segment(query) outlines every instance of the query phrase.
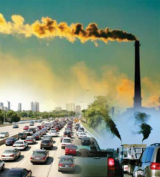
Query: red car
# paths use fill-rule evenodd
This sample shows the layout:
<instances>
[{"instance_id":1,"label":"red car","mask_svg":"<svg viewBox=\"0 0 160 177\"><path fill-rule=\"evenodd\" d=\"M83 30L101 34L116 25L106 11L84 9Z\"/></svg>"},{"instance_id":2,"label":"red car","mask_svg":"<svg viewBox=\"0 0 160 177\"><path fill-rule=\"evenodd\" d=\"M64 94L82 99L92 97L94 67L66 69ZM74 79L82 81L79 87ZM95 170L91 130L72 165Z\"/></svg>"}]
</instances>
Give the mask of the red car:
<instances>
[{"instance_id":1,"label":"red car","mask_svg":"<svg viewBox=\"0 0 160 177\"><path fill-rule=\"evenodd\" d=\"M70 145L66 145L65 150L65 155L76 155L76 152L77 146L76 146L73 144L68 144Z\"/></svg>"},{"instance_id":2,"label":"red car","mask_svg":"<svg viewBox=\"0 0 160 177\"><path fill-rule=\"evenodd\" d=\"M42 128L41 126L37 126L37 127L40 131Z\"/></svg>"},{"instance_id":3,"label":"red car","mask_svg":"<svg viewBox=\"0 0 160 177\"><path fill-rule=\"evenodd\" d=\"M28 130L29 128L29 126L26 126L22 129L24 130Z\"/></svg>"}]
</instances>

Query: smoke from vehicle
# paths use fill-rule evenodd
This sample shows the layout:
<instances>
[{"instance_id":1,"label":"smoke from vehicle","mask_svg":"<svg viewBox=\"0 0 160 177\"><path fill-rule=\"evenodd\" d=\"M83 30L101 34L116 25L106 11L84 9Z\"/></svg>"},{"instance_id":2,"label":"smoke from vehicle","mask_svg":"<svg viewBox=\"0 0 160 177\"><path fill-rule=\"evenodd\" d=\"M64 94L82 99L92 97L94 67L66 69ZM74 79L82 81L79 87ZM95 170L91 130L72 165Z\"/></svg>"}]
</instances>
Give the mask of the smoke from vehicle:
<instances>
[{"instance_id":1,"label":"smoke from vehicle","mask_svg":"<svg viewBox=\"0 0 160 177\"><path fill-rule=\"evenodd\" d=\"M41 21L37 20L31 24L24 24L25 20L22 16L18 15L12 15L11 17L12 21L6 21L6 20L2 14L0 14L0 33L2 34L23 35L27 37L35 36L39 38L53 38L55 37L66 38L68 41L73 42L77 39L78 39L83 43L88 41L92 41L96 44L97 39L106 43L109 41L116 41L120 42L125 41L125 42L130 41L134 41L137 39L134 35L124 31L115 29L116 30L112 30L108 28L100 29L99 29L97 24L95 23L91 23L85 28L84 29L83 24L79 23L73 23L69 26L66 22L62 22L58 23L57 21L52 19L48 17L42 17Z\"/></svg>"},{"instance_id":2,"label":"smoke from vehicle","mask_svg":"<svg viewBox=\"0 0 160 177\"><path fill-rule=\"evenodd\" d=\"M117 128L115 123L111 118L107 118L106 120L105 118L106 126L106 127L110 129L111 133L116 136L121 140L122 140L121 137L121 136Z\"/></svg>"},{"instance_id":3,"label":"smoke from vehicle","mask_svg":"<svg viewBox=\"0 0 160 177\"><path fill-rule=\"evenodd\" d=\"M138 112L138 114L137 112L135 116L136 122L137 123L139 124L140 122L139 128L140 126L140 132L139 130L138 134L143 134L143 137L142 142L149 137L150 133L151 133L152 127L146 123L149 119L150 115L149 115L145 113Z\"/></svg>"}]
</instances>

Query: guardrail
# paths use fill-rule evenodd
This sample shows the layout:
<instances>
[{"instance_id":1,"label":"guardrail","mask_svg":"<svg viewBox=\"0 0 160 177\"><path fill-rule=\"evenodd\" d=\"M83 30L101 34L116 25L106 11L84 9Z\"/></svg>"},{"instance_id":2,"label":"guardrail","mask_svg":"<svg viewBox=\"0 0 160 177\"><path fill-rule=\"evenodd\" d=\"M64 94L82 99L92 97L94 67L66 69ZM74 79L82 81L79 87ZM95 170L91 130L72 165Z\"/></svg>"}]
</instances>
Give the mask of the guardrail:
<instances>
[{"instance_id":1,"label":"guardrail","mask_svg":"<svg viewBox=\"0 0 160 177\"><path fill-rule=\"evenodd\" d=\"M6 138L5 138L1 140L0 141L0 146L4 144L5 144L6 139L10 138L8 137ZM16 134L9 137L16 137L17 139L18 135L19 134Z\"/></svg>"}]
</instances>

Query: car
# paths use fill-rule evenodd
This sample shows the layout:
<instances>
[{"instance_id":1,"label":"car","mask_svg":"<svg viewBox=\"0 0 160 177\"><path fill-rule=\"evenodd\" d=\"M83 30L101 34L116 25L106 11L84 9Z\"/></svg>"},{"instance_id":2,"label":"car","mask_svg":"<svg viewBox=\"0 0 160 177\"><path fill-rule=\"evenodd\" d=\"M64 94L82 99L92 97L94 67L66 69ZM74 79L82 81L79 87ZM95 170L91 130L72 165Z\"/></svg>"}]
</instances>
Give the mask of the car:
<instances>
[{"instance_id":1,"label":"car","mask_svg":"<svg viewBox=\"0 0 160 177\"><path fill-rule=\"evenodd\" d=\"M29 130L26 130L22 133L24 133L28 136L29 135L33 135L33 131L28 129Z\"/></svg>"},{"instance_id":2,"label":"car","mask_svg":"<svg viewBox=\"0 0 160 177\"><path fill-rule=\"evenodd\" d=\"M65 150L65 155L76 155L77 146L73 144L68 144L70 145L66 145Z\"/></svg>"},{"instance_id":3,"label":"car","mask_svg":"<svg viewBox=\"0 0 160 177\"><path fill-rule=\"evenodd\" d=\"M12 146L18 139L19 138L11 137L9 139L8 137L5 141L5 145L8 146Z\"/></svg>"},{"instance_id":4,"label":"car","mask_svg":"<svg viewBox=\"0 0 160 177\"><path fill-rule=\"evenodd\" d=\"M34 150L32 155L30 159L31 163L46 163L47 160L49 156L49 151L45 150L37 149L39 150Z\"/></svg>"},{"instance_id":5,"label":"car","mask_svg":"<svg viewBox=\"0 0 160 177\"><path fill-rule=\"evenodd\" d=\"M160 177L160 143L154 143L156 144L152 144L145 149L140 158L138 162L138 163L134 164L136 165L133 172L133 177L151 177L155 176L156 177Z\"/></svg>"},{"instance_id":6,"label":"car","mask_svg":"<svg viewBox=\"0 0 160 177\"><path fill-rule=\"evenodd\" d=\"M64 149L66 145L73 143L72 142L71 138L67 137L64 137L62 140L61 144L61 148Z\"/></svg>"},{"instance_id":7,"label":"car","mask_svg":"<svg viewBox=\"0 0 160 177\"><path fill-rule=\"evenodd\" d=\"M76 133L77 137L79 133L83 133L83 131L82 130L78 130Z\"/></svg>"},{"instance_id":8,"label":"car","mask_svg":"<svg viewBox=\"0 0 160 177\"><path fill-rule=\"evenodd\" d=\"M27 142L29 144L35 144L36 143L36 139L32 136L27 136L26 140L24 141Z\"/></svg>"},{"instance_id":9,"label":"car","mask_svg":"<svg viewBox=\"0 0 160 177\"><path fill-rule=\"evenodd\" d=\"M44 139L41 141L40 148L40 149L44 148L48 148L52 149L53 145L53 141L52 140L48 140Z\"/></svg>"},{"instance_id":10,"label":"car","mask_svg":"<svg viewBox=\"0 0 160 177\"><path fill-rule=\"evenodd\" d=\"M39 133L34 133L36 134L31 135L37 140L41 139L41 137Z\"/></svg>"},{"instance_id":11,"label":"car","mask_svg":"<svg viewBox=\"0 0 160 177\"><path fill-rule=\"evenodd\" d=\"M27 138L27 134L23 132L22 133L18 133L18 138L21 139L26 139Z\"/></svg>"},{"instance_id":12,"label":"car","mask_svg":"<svg viewBox=\"0 0 160 177\"><path fill-rule=\"evenodd\" d=\"M30 122L29 126L34 126L34 122Z\"/></svg>"},{"instance_id":13,"label":"car","mask_svg":"<svg viewBox=\"0 0 160 177\"><path fill-rule=\"evenodd\" d=\"M37 127L40 131L42 128L41 126L37 126Z\"/></svg>"},{"instance_id":14,"label":"car","mask_svg":"<svg viewBox=\"0 0 160 177\"><path fill-rule=\"evenodd\" d=\"M33 127L28 129L34 133L36 132L36 128Z\"/></svg>"},{"instance_id":15,"label":"car","mask_svg":"<svg viewBox=\"0 0 160 177\"><path fill-rule=\"evenodd\" d=\"M52 137L57 137L58 135L57 131L55 130L50 130L49 135L54 136Z\"/></svg>"},{"instance_id":16,"label":"car","mask_svg":"<svg viewBox=\"0 0 160 177\"><path fill-rule=\"evenodd\" d=\"M65 131L63 135L65 137L71 137L72 136L70 131Z\"/></svg>"},{"instance_id":17,"label":"car","mask_svg":"<svg viewBox=\"0 0 160 177\"><path fill-rule=\"evenodd\" d=\"M63 156L62 156L58 159L60 159L58 165L58 171L61 172L75 171L75 167L74 158L71 156L67 156L69 155L65 156L67 155Z\"/></svg>"},{"instance_id":18,"label":"car","mask_svg":"<svg viewBox=\"0 0 160 177\"><path fill-rule=\"evenodd\" d=\"M2 171L4 169L5 165L4 160L3 162L0 158L0 170Z\"/></svg>"},{"instance_id":19,"label":"car","mask_svg":"<svg viewBox=\"0 0 160 177\"><path fill-rule=\"evenodd\" d=\"M82 137L81 140L81 144L83 145L87 145L87 146L91 144L90 138L88 137Z\"/></svg>"},{"instance_id":20,"label":"car","mask_svg":"<svg viewBox=\"0 0 160 177\"><path fill-rule=\"evenodd\" d=\"M18 128L20 127L16 124L12 126L14 127L12 128Z\"/></svg>"},{"instance_id":21,"label":"car","mask_svg":"<svg viewBox=\"0 0 160 177\"><path fill-rule=\"evenodd\" d=\"M29 128L29 126L26 126L22 129L24 130L28 130Z\"/></svg>"},{"instance_id":22,"label":"car","mask_svg":"<svg viewBox=\"0 0 160 177\"><path fill-rule=\"evenodd\" d=\"M79 127L78 130L78 131L81 130L84 132L84 128L83 127Z\"/></svg>"},{"instance_id":23,"label":"car","mask_svg":"<svg viewBox=\"0 0 160 177\"><path fill-rule=\"evenodd\" d=\"M6 149L1 156L1 159L5 161L10 160L15 160L20 157L21 153L18 149L14 148L8 148L10 149Z\"/></svg>"},{"instance_id":24,"label":"car","mask_svg":"<svg viewBox=\"0 0 160 177\"><path fill-rule=\"evenodd\" d=\"M84 137L87 137L87 134L83 132L79 132L81 133L78 133L78 138L80 139Z\"/></svg>"},{"instance_id":25,"label":"car","mask_svg":"<svg viewBox=\"0 0 160 177\"><path fill-rule=\"evenodd\" d=\"M13 147L16 147L18 149L23 150L27 148L28 147L28 143L25 142L25 140L20 140L16 141L13 145Z\"/></svg>"},{"instance_id":26,"label":"car","mask_svg":"<svg viewBox=\"0 0 160 177\"><path fill-rule=\"evenodd\" d=\"M24 168L12 168L11 170L10 168L6 176L7 177L31 177L32 175L32 171L30 170L28 170Z\"/></svg>"},{"instance_id":27,"label":"car","mask_svg":"<svg viewBox=\"0 0 160 177\"><path fill-rule=\"evenodd\" d=\"M45 135L41 138L44 140L52 140L53 142L53 139L51 135Z\"/></svg>"},{"instance_id":28,"label":"car","mask_svg":"<svg viewBox=\"0 0 160 177\"><path fill-rule=\"evenodd\" d=\"M9 133L7 132L1 132L0 134L0 138L4 138L9 137Z\"/></svg>"}]
</instances>

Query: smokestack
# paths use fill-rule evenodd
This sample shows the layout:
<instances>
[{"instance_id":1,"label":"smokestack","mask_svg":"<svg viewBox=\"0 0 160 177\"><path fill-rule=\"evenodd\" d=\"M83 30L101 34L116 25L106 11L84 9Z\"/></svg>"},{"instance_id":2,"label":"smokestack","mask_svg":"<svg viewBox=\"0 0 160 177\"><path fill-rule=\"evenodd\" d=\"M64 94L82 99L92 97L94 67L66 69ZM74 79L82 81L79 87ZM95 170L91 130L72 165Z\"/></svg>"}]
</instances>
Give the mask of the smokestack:
<instances>
[{"instance_id":1,"label":"smokestack","mask_svg":"<svg viewBox=\"0 0 160 177\"><path fill-rule=\"evenodd\" d=\"M141 94L141 83L140 68L140 51L139 53L140 44L138 40L136 40L135 43L135 76L134 80L135 78L134 83L134 108L136 109L141 108L141 99L142 101Z\"/></svg>"}]
</instances>

